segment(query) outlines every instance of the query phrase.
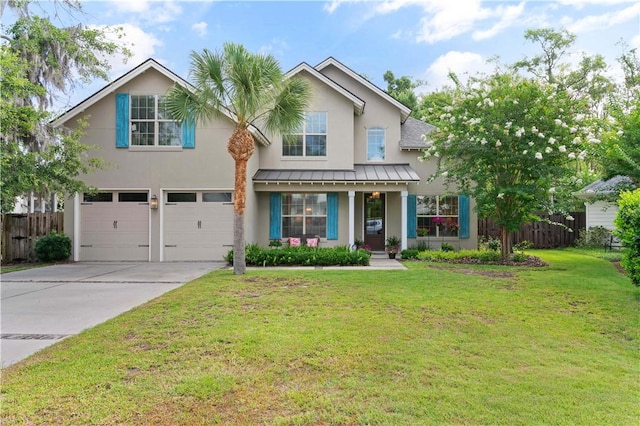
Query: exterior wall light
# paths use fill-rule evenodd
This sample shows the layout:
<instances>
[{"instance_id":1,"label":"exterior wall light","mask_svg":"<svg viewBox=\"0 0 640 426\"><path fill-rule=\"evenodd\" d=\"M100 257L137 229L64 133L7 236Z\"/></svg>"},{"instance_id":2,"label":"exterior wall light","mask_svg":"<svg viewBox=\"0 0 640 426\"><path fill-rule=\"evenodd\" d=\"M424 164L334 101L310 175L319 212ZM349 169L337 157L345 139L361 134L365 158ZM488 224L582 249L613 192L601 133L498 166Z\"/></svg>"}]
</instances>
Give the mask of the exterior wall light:
<instances>
[{"instance_id":1,"label":"exterior wall light","mask_svg":"<svg viewBox=\"0 0 640 426\"><path fill-rule=\"evenodd\" d=\"M159 201L156 195L153 195L150 200L150 204L149 204L151 209L154 210L158 209L159 205Z\"/></svg>"}]
</instances>

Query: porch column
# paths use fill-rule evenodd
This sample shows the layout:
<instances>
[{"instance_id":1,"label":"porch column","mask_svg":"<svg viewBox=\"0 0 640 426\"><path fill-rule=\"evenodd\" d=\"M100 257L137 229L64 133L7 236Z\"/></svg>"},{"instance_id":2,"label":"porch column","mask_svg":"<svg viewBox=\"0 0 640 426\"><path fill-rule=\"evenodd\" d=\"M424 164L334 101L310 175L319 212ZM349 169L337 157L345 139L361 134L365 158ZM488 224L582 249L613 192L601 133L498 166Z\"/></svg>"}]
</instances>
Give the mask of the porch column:
<instances>
[{"instance_id":1,"label":"porch column","mask_svg":"<svg viewBox=\"0 0 640 426\"><path fill-rule=\"evenodd\" d=\"M408 191L401 191L401 250L407 249L407 203Z\"/></svg>"},{"instance_id":2,"label":"porch column","mask_svg":"<svg viewBox=\"0 0 640 426\"><path fill-rule=\"evenodd\" d=\"M349 231L348 229L349 247L353 247L355 243L355 191L348 191L349 205Z\"/></svg>"},{"instance_id":3,"label":"porch column","mask_svg":"<svg viewBox=\"0 0 640 426\"><path fill-rule=\"evenodd\" d=\"M81 230L80 229L81 213L80 208L81 204L80 199L80 193L75 193L73 201L73 251L73 261L79 261L80 247L81 236L80 235Z\"/></svg>"}]
</instances>

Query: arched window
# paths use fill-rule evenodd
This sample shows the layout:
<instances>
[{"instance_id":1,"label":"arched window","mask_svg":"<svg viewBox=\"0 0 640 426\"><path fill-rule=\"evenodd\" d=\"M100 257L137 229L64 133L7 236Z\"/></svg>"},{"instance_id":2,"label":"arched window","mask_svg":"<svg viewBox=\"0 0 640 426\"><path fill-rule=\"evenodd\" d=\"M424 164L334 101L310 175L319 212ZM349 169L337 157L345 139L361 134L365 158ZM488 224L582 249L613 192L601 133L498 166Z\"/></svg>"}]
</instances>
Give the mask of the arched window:
<instances>
[{"instance_id":1,"label":"arched window","mask_svg":"<svg viewBox=\"0 0 640 426\"><path fill-rule=\"evenodd\" d=\"M385 131L383 128L376 127L367 129L367 161L385 161Z\"/></svg>"}]
</instances>

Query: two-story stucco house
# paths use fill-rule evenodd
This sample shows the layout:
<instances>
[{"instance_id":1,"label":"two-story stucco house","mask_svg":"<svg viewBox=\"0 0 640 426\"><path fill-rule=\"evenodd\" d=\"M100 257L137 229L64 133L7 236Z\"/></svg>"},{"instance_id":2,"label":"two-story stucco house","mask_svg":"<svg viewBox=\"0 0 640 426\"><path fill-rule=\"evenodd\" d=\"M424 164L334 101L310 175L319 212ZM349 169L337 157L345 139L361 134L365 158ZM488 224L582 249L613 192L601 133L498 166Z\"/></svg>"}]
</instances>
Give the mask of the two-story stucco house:
<instances>
[{"instance_id":1,"label":"two-story stucco house","mask_svg":"<svg viewBox=\"0 0 640 426\"><path fill-rule=\"evenodd\" d=\"M403 249L424 240L436 248L444 241L464 249L477 247L477 220L468 197L447 192L440 182L426 183L436 164L417 160L425 143L421 137L434 127L409 117L411 110L332 57L314 67L302 63L287 74L306 77L313 87L313 99L303 127L284 143L282 135L266 135L257 128L252 129L257 148L248 165L247 204L245 228L247 242L266 246L270 240L302 235L319 235L321 246L347 245L361 239L374 250L383 250L386 236L400 236ZM225 149L235 123L225 117L204 123L176 123L162 109L161 98L173 84L189 85L186 81L151 58L60 116L53 124L74 128L82 118L88 121L84 143L100 147L96 154L104 158L111 166L86 176L84 181L100 190L95 194L77 194L65 204L65 230L73 241L73 260L140 261L221 260L233 244L234 162ZM460 227L436 225L441 221Z\"/></svg>"}]
</instances>

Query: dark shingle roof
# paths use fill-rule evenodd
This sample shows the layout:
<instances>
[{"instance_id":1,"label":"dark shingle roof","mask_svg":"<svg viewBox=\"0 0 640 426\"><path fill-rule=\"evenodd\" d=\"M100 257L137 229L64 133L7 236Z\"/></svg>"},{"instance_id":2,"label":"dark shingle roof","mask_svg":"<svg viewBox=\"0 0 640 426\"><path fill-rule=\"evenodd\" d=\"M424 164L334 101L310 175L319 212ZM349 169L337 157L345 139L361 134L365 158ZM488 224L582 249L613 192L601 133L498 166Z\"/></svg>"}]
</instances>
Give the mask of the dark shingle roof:
<instances>
[{"instance_id":1,"label":"dark shingle roof","mask_svg":"<svg viewBox=\"0 0 640 426\"><path fill-rule=\"evenodd\" d=\"M318 182L331 183L362 183L366 182L385 183L403 183L420 181L420 177L410 165L406 164L356 164L353 169L306 170L278 169L259 169L252 178L255 183L266 182L287 182L314 183Z\"/></svg>"},{"instance_id":2,"label":"dark shingle roof","mask_svg":"<svg viewBox=\"0 0 640 426\"><path fill-rule=\"evenodd\" d=\"M428 134L436 130L436 127L420 120L409 117L401 127L400 149L418 149L428 147L427 142L423 141L422 135Z\"/></svg>"}]
</instances>

